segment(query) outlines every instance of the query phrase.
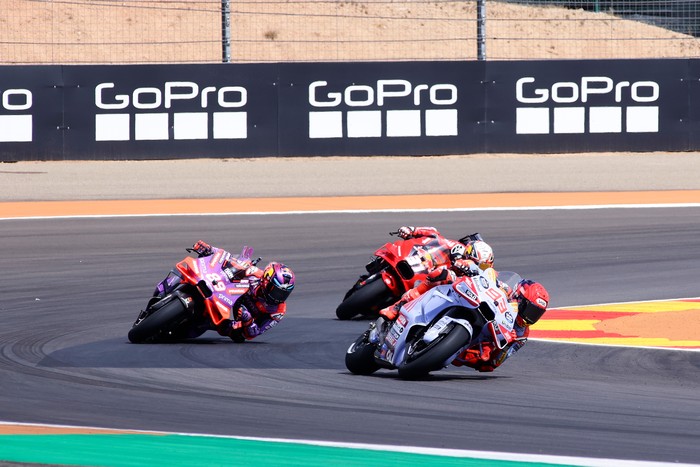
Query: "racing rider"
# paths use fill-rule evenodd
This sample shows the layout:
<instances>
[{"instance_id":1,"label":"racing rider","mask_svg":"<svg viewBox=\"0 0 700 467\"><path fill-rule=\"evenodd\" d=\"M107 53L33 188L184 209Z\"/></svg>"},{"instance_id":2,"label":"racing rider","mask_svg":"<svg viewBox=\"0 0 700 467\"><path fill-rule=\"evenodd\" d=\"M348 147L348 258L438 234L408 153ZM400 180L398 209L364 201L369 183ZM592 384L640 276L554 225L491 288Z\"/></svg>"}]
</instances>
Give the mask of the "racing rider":
<instances>
[{"instance_id":1,"label":"racing rider","mask_svg":"<svg viewBox=\"0 0 700 467\"><path fill-rule=\"evenodd\" d=\"M403 226L398 229L398 236L405 240L410 238L431 237L439 239L450 248L450 259L452 263L460 259L467 259L468 263L462 263L461 270L468 265L470 269L475 270L479 267L482 271L494 266L494 255L491 246L483 240L473 240L469 241L465 244L443 237L435 227L423 227Z\"/></svg>"},{"instance_id":2,"label":"racing rider","mask_svg":"<svg viewBox=\"0 0 700 467\"><path fill-rule=\"evenodd\" d=\"M510 301L516 302L518 311L513 329L515 339L502 350L495 346L489 331L485 326L481 333L474 341L471 346L460 353L451 364L458 366L467 366L481 372L491 372L524 346L527 340L530 326L536 323L545 312L549 303L549 295L546 289L540 283L522 279L512 291L503 283L502 288L507 294Z\"/></svg>"},{"instance_id":3,"label":"racing rider","mask_svg":"<svg viewBox=\"0 0 700 467\"><path fill-rule=\"evenodd\" d=\"M398 302L379 311L380 316L389 321L396 319L399 309L406 303L417 298L435 286L454 282L458 275L474 276L479 274L481 270L485 270L493 267L494 259L492 248L485 242L481 240L473 240L464 245L459 242L444 238L435 227L423 227L401 226L398 231L398 235L404 239L415 238L429 236L442 239L451 247L450 258L452 265L440 265L429 272L425 281L418 284L404 293Z\"/></svg>"},{"instance_id":4,"label":"racing rider","mask_svg":"<svg viewBox=\"0 0 700 467\"><path fill-rule=\"evenodd\" d=\"M518 310L513 330L515 340L502 349L498 349L493 342L491 335L486 325L470 346L459 354L451 364L458 366L467 366L482 372L491 372L526 344L529 333L529 327L537 322L545 312L549 303L549 294L541 284L530 280L521 280L512 291L509 286L497 279L498 275L496 269L490 268L482 273L494 281L506 294L509 301L514 302ZM429 290L436 286L455 282L459 276L472 276L480 274L480 270L475 270L463 264L469 260L457 260L451 269L446 266L442 266L432 271L426 281L407 291L397 303L381 310L373 331L370 337L370 341L377 342L380 329L384 331L384 327L395 320L401 307L409 301L416 299Z\"/></svg>"},{"instance_id":5,"label":"racing rider","mask_svg":"<svg viewBox=\"0 0 700 467\"><path fill-rule=\"evenodd\" d=\"M229 337L235 342L243 342L254 338L267 331L278 323L284 316L286 312L286 300L294 289L295 281L295 276L292 270L282 263L276 262L270 262L263 270L248 262L242 262L234 258L228 260L222 269L229 280L246 278L251 282L248 291L239 298L234 305L233 314L235 321L228 320L216 329L220 335ZM193 249L200 257L213 255L218 249L200 240L194 244Z\"/></svg>"}]
</instances>

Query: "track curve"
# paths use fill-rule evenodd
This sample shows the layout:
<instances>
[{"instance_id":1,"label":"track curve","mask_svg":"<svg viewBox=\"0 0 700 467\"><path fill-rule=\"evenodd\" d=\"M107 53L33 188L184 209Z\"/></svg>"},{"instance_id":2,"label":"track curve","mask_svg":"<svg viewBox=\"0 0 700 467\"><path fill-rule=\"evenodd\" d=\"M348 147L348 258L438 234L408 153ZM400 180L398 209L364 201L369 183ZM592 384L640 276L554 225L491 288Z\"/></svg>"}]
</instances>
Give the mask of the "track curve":
<instances>
[{"instance_id":1,"label":"track curve","mask_svg":"<svg viewBox=\"0 0 700 467\"><path fill-rule=\"evenodd\" d=\"M334 309L375 248L399 225L433 225L452 238L478 230L494 246L498 268L515 270L546 284L552 296L552 306L698 296L700 271L699 207L553 211L543 210L456 213L336 214L33 220L2 220L4 254L0 262L4 275L0 305L0 410L3 420L130 429L357 442L660 461L696 462L700 457L697 435L700 431L700 352L584 346L535 341L492 375L450 368L424 381L400 381L393 372L380 372L371 377L350 376L343 364L344 350L366 326L366 321L336 321ZM297 271L298 285L289 302L289 316L276 328L255 341L237 345L212 333L188 343L165 345L131 345L126 338L127 331L155 285L198 238L232 249L249 243L264 260L282 259Z\"/></svg>"}]
</instances>

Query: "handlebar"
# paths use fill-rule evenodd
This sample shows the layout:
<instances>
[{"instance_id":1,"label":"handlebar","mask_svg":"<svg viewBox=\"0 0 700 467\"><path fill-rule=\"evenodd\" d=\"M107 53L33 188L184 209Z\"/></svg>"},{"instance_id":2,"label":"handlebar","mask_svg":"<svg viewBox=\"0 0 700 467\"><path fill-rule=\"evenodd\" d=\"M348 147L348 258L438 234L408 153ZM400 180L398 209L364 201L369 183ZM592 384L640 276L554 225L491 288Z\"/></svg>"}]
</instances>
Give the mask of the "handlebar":
<instances>
[{"instance_id":1,"label":"handlebar","mask_svg":"<svg viewBox=\"0 0 700 467\"><path fill-rule=\"evenodd\" d=\"M459 242L464 244L473 241L483 241L483 237L477 232L475 232L475 233L467 235L463 237L458 240ZM399 234L399 231L392 231L388 233L391 236L395 236Z\"/></svg>"},{"instance_id":2,"label":"handlebar","mask_svg":"<svg viewBox=\"0 0 700 467\"><path fill-rule=\"evenodd\" d=\"M472 241L483 241L483 237L477 232L475 232L475 233L467 235L459 239L460 244L461 243L466 243ZM391 236L395 236L399 234L399 231L390 231L389 234Z\"/></svg>"},{"instance_id":3,"label":"handlebar","mask_svg":"<svg viewBox=\"0 0 700 467\"><path fill-rule=\"evenodd\" d=\"M256 266L262 259L262 257L259 257L254 260L251 261L251 265L254 266ZM195 253L198 251L193 248L185 248L185 250L189 253Z\"/></svg>"}]
</instances>

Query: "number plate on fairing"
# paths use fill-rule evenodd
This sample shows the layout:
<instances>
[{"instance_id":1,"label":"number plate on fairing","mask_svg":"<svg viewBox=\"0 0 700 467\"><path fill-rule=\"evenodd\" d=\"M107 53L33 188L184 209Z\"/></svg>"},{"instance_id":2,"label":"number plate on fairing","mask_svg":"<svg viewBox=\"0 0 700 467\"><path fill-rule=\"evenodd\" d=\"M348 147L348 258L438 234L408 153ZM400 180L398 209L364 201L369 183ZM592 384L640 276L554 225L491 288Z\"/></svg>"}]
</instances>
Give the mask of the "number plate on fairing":
<instances>
[{"instance_id":1,"label":"number plate on fairing","mask_svg":"<svg viewBox=\"0 0 700 467\"><path fill-rule=\"evenodd\" d=\"M455 285L455 290L471 304L475 306L479 305L478 297L473 287L473 282L470 278L466 278L465 280L457 282Z\"/></svg>"}]
</instances>

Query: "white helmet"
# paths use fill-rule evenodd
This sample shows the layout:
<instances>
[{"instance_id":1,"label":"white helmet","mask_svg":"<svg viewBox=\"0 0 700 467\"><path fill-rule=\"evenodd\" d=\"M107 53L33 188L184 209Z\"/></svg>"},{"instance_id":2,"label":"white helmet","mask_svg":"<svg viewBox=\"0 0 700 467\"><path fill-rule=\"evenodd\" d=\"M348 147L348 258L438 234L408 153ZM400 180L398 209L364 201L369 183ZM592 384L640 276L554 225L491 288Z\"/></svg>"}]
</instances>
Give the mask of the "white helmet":
<instances>
[{"instance_id":1,"label":"white helmet","mask_svg":"<svg viewBox=\"0 0 700 467\"><path fill-rule=\"evenodd\" d=\"M482 270L485 270L493 266L494 262L494 255L491 246L485 242L480 240L476 240L468 243L466 246L466 250L467 258L477 263Z\"/></svg>"}]
</instances>

